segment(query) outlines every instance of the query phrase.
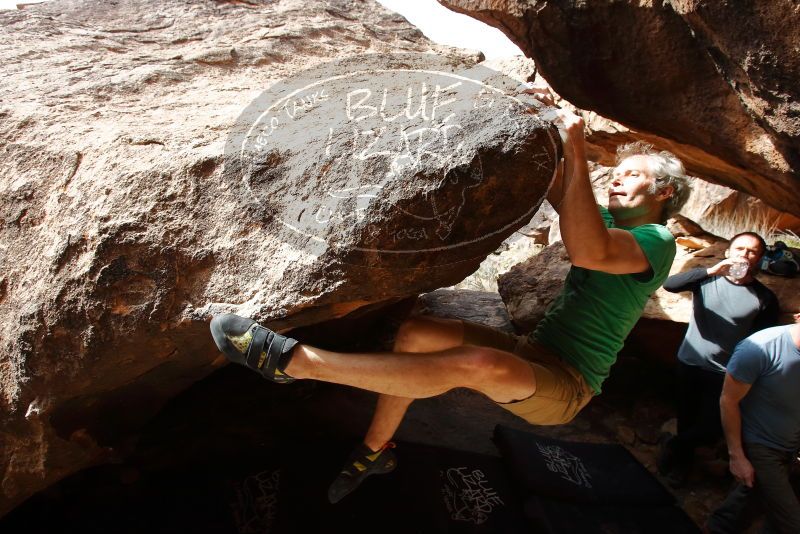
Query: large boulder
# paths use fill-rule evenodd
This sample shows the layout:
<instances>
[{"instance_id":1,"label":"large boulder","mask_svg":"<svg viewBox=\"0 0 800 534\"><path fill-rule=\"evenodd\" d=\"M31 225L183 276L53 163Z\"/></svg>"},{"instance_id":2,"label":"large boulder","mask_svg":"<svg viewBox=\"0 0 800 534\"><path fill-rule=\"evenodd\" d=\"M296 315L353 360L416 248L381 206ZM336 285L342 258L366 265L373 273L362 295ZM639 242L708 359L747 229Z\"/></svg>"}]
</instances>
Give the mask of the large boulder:
<instances>
[{"instance_id":1,"label":"large boulder","mask_svg":"<svg viewBox=\"0 0 800 534\"><path fill-rule=\"evenodd\" d=\"M651 2L604 0L581 2L566 0L439 0L443 5L499 28L532 59L555 90L579 108L591 110L637 131L638 136L677 153L686 163L690 172L758 197L777 209L800 216L800 197L796 194L800 172L800 95L800 13L792 1L701 2L689 0Z\"/></svg>"},{"instance_id":2,"label":"large boulder","mask_svg":"<svg viewBox=\"0 0 800 534\"><path fill-rule=\"evenodd\" d=\"M66 0L0 13L0 52L4 59L0 90L0 427L0 515L37 490L78 469L122 456L140 426L170 397L210 371L220 358L207 330L210 316L228 310L252 316L280 330L310 325L360 310L377 308L460 280L535 212L552 175L559 146L553 128L505 92L516 83L476 66L476 56L433 47L403 19L370 1L121 1L112 3Z\"/></svg>"}]
</instances>

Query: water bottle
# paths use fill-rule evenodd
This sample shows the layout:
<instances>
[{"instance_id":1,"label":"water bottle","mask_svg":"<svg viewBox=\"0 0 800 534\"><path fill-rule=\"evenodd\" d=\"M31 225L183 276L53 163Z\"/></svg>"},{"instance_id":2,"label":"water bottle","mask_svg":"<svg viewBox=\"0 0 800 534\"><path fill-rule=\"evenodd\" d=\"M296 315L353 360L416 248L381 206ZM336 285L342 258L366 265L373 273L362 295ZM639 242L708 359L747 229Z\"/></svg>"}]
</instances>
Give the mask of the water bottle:
<instances>
[{"instance_id":1,"label":"water bottle","mask_svg":"<svg viewBox=\"0 0 800 534\"><path fill-rule=\"evenodd\" d=\"M743 279L747 275L749 268L749 263L744 261L736 261L730 265L728 273L730 277L736 280Z\"/></svg>"}]
</instances>

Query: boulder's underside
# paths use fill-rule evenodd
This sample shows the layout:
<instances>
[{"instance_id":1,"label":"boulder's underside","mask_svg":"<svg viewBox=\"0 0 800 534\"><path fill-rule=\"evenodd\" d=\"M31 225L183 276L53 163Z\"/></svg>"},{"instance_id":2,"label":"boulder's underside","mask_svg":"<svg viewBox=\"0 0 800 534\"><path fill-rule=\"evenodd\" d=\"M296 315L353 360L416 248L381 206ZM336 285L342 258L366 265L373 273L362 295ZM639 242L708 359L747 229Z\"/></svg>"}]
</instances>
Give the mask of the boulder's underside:
<instances>
[{"instance_id":1,"label":"boulder's underside","mask_svg":"<svg viewBox=\"0 0 800 534\"><path fill-rule=\"evenodd\" d=\"M568 0L439 0L444 5L501 29L533 61L556 92L581 109L591 110L635 130L638 138L648 139L682 157L691 172L758 197L775 208L800 216L800 85L800 8L790 0L763 2L752 0L734 3L685 0L653 2L602 0L581 3Z\"/></svg>"}]
</instances>

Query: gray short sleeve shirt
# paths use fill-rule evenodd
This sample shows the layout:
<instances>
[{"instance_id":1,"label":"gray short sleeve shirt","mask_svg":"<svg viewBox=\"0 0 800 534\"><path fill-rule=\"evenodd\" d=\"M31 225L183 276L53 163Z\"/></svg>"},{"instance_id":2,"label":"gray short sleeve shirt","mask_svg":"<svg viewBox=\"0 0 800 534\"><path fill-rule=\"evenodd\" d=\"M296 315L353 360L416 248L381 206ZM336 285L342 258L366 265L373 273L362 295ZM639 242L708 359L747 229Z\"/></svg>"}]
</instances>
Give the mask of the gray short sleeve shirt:
<instances>
[{"instance_id":1,"label":"gray short sleeve shirt","mask_svg":"<svg viewBox=\"0 0 800 534\"><path fill-rule=\"evenodd\" d=\"M774 294L756 279L749 285L738 285L731 282L723 276L708 276L705 269L699 268L687 273L670 277L664 287L669 291L680 291L691 290L693 294L693 311L686 335L678 351L678 357L683 363L717 373L724 374L727 363L736 344L756 330L777 324L777 300ZM688 278L690 283L675 285L675 281L681 278Z\"/></svg>"}]
</instances>

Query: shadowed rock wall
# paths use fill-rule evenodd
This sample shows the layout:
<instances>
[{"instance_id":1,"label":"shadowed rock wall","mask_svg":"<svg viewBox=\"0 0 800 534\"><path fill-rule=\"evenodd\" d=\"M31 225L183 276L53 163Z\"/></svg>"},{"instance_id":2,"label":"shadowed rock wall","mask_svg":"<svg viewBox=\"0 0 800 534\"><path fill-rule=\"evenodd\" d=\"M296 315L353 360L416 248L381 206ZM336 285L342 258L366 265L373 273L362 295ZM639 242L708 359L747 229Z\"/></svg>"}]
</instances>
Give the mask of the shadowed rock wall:
<instances>
[{"instance_id":1,"label":"shadowed rock wall","mask_svg":"<svg viewBox=\"0 0 800 534\"><path fill-rule=\"evenodd\" d=\"M502 29L538 66L542 74L557 92L581 109L592 110L637 131L637 135L681 156L690 172L758 197L779 210L800 215L798 195L800 161L800 59L796 52L800 44L800 8L792 1L703 2L688 0L672 0L667 2L535 0L439 0L446 6Z\"/></svg>"}]
</instances>

